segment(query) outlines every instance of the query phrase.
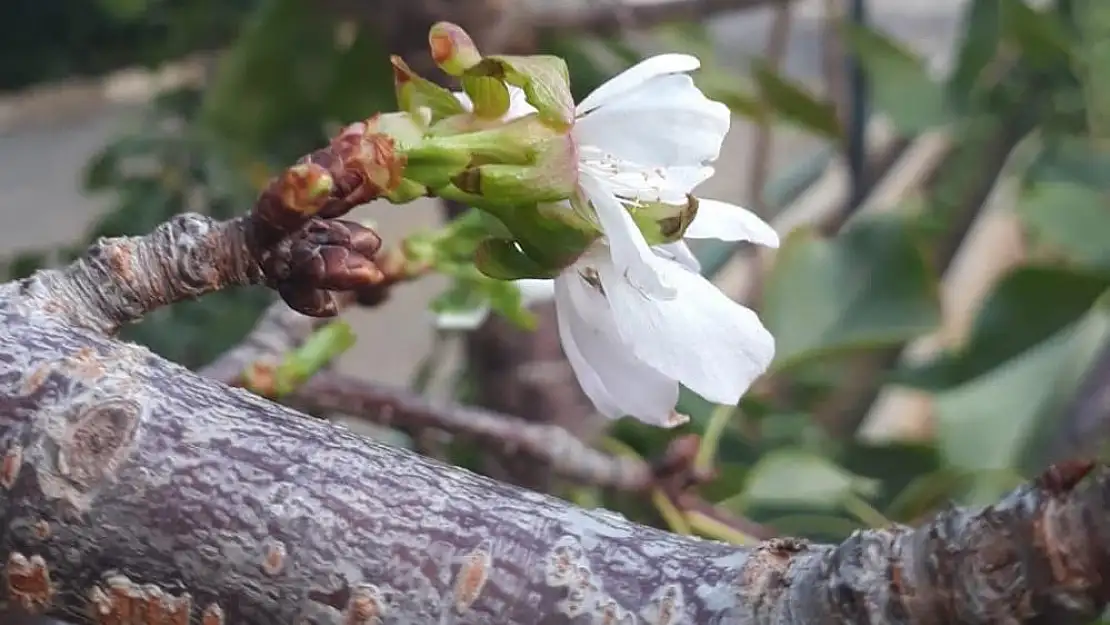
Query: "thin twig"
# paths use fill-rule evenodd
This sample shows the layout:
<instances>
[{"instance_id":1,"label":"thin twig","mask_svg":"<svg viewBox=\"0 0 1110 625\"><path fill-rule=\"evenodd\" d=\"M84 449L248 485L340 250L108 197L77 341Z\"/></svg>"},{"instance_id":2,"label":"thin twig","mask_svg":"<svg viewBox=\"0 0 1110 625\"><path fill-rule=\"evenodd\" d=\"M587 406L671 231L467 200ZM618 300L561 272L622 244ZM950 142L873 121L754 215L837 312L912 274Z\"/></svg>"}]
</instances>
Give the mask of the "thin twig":
<instances>
[{"instance_id":1,"label":"thin twig","mask_svg":"<svg viewBox=\"0 0 1110 625\"><path fill-rule=\"evenodd\" d=\"M561 427L543 423L536 423L482 409L457 405L439 405L407 391L390 388L337 372L326 372L313 377L293 395L292 402L311 411L337 412L360 417L383 426L403 425L407 429L423 430L430 429L439 430L509 456L522 455L544 464L563 477L576 482L628 491L643 491L656 482L655 472L649 464L639 459L609 456L588 446Z\"/></svg>"}]
</instances>

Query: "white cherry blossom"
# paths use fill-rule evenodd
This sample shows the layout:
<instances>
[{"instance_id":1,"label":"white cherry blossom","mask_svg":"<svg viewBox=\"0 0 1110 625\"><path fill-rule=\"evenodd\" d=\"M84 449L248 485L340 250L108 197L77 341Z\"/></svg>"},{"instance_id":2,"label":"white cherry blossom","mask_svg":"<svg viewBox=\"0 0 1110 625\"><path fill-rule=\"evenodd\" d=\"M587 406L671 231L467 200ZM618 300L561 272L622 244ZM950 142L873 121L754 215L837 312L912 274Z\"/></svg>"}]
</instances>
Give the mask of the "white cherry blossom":
<instances>
[{"instance_id":1,"label":"white cherry blossom","mask_svg":"<svg viewBox=\"0 0 1110 625\"><path fill-rule=\"evenodd\" d=\"M774 357L774 340L753 311L735 302L699 273L698 262L683 241L649 247L627 209L641 202L684 204L696 186L710 178L731 120L727 107L706 97L687 74L701 65L695 56L665 53L645 60L606 82L577 105L573 135L578 151L579 192L588 203L603 235L581 258L552 281L519 281L532 303L550 293L555 300L561 342L582 388L602 414L615 419L626 415L659 426L676 425L674 410L681 384L710 401L735 405ZM714 238L777 247L779 237L769 225L748 210L719 201L699 198L697 215L684 234L691 239ZM520 91L514 89L508 119L533 112ZM487 311L477 311L473 317L453 319L455 328L479 323Z\"/></svg>"}]
</instances>

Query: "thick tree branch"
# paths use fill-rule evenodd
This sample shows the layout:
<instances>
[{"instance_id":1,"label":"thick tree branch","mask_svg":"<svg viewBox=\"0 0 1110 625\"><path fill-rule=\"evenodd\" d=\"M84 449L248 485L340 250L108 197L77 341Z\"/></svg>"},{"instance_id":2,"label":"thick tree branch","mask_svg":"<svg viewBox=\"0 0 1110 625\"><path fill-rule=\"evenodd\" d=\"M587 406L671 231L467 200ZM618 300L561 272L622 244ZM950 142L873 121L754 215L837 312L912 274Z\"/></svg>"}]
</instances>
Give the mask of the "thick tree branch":
<instances>
[{"instance_id":1,"label":"thick tree branch","mask_svg":"<svg viewBox=\"0 0 1110 625\"><path fill-rule=\"evenodd\" d=\"M39 272L20 282L21 301L37 312L60 316L66 323L110 335L156 308L235 285L264 284L275 289L290 306L306 315L333 316L338 307L333 291L369 290L397 279L374 262L382 241L373 231L353 222L336 219L387 190L380 185L398 182L401 163L393 156L392 139L375 132L372 123L358 122L343 129L328 146L307 156L269 183L248 215L223 223L195 213L180 214L145 236L99 239L80 260L64 268Z\"/></svg>"},{"instance_id":2,"label":"thick tree branch","mask_svg":"<svg viewBox=\"0 0 1110 625\"><path fill-rule=\"evenodd\" d=\"M27 316L16 286L1 291L0 442L3 446L0 553L7 563L7 604L80 622L105 623L151 609L221 615L225 625L290 623L429 622L530 624L570 622L577 615L612 616L612 623L637 613L644 622L751 623L1077 623L1093 616L1106 600L1110 566L1110 470L1101 467L1083 489L1074 487L1088 466L1061 466L985 511L949 509L928 526L859 532L837 547L778 539L751 549L686 538L633 524L609 512L589 512L367 440L162 361L145 350L52 320Z\"/></svg>"},{"instance_id":3,"label":"thick tree branch","mask_svg":"<svg viewBox=\"0 0 1110 625\"><path fill-rule=\"evenodd\" d=\"M93 245L82 260L61 270L42 272L21 282L22 294L33 305L46 312L60 314L68 323L110 334L126 323L136 321L152 309L186 299L200 296L233 285L246 285L261 282L262 273L247 248L245 217L221 224L198 214L183 214L163 224L147 237L102 239ZM162 256L166 250L176 250L170 258Z\"/></svg>"},{"instance_id":4,"label":"thick tree branch","mask_svg":"<svg viewBox=\"0 0 1110 625\"><path fill-rule=\"evenodd\" d=\"M299 388L289 400L290 404L310 412L336 412L365 419L386 427L400 426L406 430L434 429L477 443L493 451L527 458L529 462L544 464L563 477L579 482L629 491L646 491L662 479L693 470L693 463L664 462L655 467L640 459L610 456L588 446L559 426L532 422L487 410L456 405L438 405L405 390L386 387L341 373L328 371L316 375ZM244 340L198 373L237 386L245 370L260 363L276 363L288 353L303 344L323 320L298 314L279 301L271 306ZM355 301L352 296L340 300L345 304Z\"/></svg>"},{"instance_id":5,"label":"thick tree branch","mask_svg":"<svg viewBox=\"0 0 1110 625\"><path fill-rule=\"evenodd\" d=\"M589 447L564 429L550 424L534 423L482 409L459 406L438 406L414 394L398 389L390 389L335 372L328 372L316 376L299 389L292 402L306 409L338 412L364 417L385 426L401 423L407 428L440 430L479 444L495 453L527 458L529 462L543 464L561 476L578 482L630 491L647 490L656 482L656 475L652 466L642 460L608 455Z\"/></svg>"},{"instance_id":6,"label":"thick tree branch","mask_svg":"<svg viewBox=\"0 0 1110 625\"><path fill-rule=\"evenodd\" d=\"M310 413L336 412L366 420L385 427L398 427L406 432L439 431L480 445L484 452L515 458L526 464L539 465L562 478L589 485L648 494L660 488L684 511L696 514L751 537L769 539L777 534L770 528L719 509L698 496L695 489L716 477L715 472L699 468L695 461L700 439L694 434L673 439L663 456L652 462L632 457L615 457L596 450L558 425L538 423L488 410L454 404L436 404L410 392L384 386L332 371L322 371L302 385L285 403ZM300 347L322 321L301 315L278 301L265 312L247 338L199 373L238 386L245 370L262 366L276 366L287 353ZM336 297L345 305L355 301L354 296Z\"/></svg>"}]
</instances>

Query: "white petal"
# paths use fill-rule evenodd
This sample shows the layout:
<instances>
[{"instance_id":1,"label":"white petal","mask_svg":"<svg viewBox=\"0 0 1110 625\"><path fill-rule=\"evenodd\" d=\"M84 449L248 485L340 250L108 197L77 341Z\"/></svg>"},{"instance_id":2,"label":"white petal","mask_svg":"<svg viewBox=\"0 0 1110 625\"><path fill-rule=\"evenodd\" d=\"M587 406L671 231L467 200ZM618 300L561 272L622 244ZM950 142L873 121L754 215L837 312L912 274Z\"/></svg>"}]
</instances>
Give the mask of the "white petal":
<instances>
[{"instance_id":1,"label":"white petal","mask_svg":"<svg viewBox=\"0 0 1110 625\"><path fill-rule=\"evenodd\" d=\"M450 331L467 331L472 330L480 326L489 315L490 309L488 306L485 306L467 310L451 310L436 314L434 321L435 327L441 330Z\"/></svg>"},{"instance_id":2,"label":"white petal","mask_svg":"<svg viewBox=\"0 0 1110 625\"><path fill-rule=\"evenodd\" d=\"M668 282L675 285L679 295L671 300L651 300L627 286L607 267L600 267L602 283L623 341L632 346L637 357L668 377L675 379L711 402L735 405L754 381L766 370L774 356L774 340L753 311L731 300L709 281L672 261L657 258L652 262Z\"/></svg>"},{"instance_id":3,"label":"white petal","mask_svg":"<svg viewBox=\"0 0 1110 625\"><path fill-rule=\"evenodd\" d=\"M609 191L604 182L591 175L582 173L579 178L581 188L594 206L601 228L608 242L613 261L617 271L638 289L661 298L674 296L674 290L661 280L649 261L655 257L631 216L615 196Z\"/></svg>"},{"instance_id":4,"label":"white petal","mask_svg":"<svg viewBox=\"0 0 1110 625\"><path fill-rule=\"evenodd\" d=\"M679 385L635 358L627 346L621 343L607 303L602 295L584 281L573 267L555 280L557 319L562 345L582 389L602 414L613 419L627 415L655 425L668 425L679 394Z\"/></svg>"},{"instance_id":5,"label":"white petal","mask_svg":"<svg viewBox=\"0 0 1110 625\"><path fill-rule=\"evenodd\" d=\"M730 128L731 115L727 106L707 98L695 85L691 77L686 75L667 75L654 78L577 120L572 133L579 144L594 146L621 159L652 166L701 165L718 159L725 136Z\"/></svg>"},{"instance_id":6,"label":"white petal","mask_svg":"<svg viewBox=\"0 0 1110 625\"><path fill-rule=\"evenodd\" d=\"M700 61L695 57L684 54L668 53L647 58L629 68L602 84L578 104L577 113L581 115L611 101L628 91L657 76L693 71L700 67Z\"/></svg>"},{"instance_id":7,"label":"white petal","mask_svg":"<svg viewBox=\"0 0 1110 625\"><path fill-rule=\"evenodd\" d=\"M522 301L525 306L529 306L532 304L551 300L554 296L554 281L549 279L521 279L514 281L514 284L522 294Z\"/></svg>"},{"instance_id":8,"label":"white petal","mask_svg":"<svg viewBox=\"0 0 1110 625\"><path fill-rule=\"evenodd\" d=\"M696 239L713 238L725 241L748 241L776 249L780 243L779 236L772 226L754 213L742 207L719 201L699 198L698 211L693 221L684 233L684 237Z\"/></svg>"},{"instance_id":9,"label":"white petal","mask_svg":"<svg viewBox=\"0 0 1110 625\"><path fill-rule=\"evenodd\" d=\"M679 241L657 245L652 248L656 255L666 259L675 261L687 269L696 273L700 273L701 269L700 262L692 252L684 241L680 240Z\"/></svg>"}]
</instances>

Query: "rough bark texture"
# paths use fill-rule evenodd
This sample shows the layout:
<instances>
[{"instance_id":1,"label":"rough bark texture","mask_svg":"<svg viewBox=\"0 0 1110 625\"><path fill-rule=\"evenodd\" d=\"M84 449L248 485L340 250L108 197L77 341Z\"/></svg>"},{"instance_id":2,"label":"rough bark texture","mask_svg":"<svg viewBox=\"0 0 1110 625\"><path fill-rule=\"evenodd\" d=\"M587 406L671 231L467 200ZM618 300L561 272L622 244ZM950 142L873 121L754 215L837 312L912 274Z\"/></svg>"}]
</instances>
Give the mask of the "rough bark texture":
<instances>
[{"instance_id":1,"label":"rough bark texture","mask_svg":"<svg viewBox=\"0 0 1110 625\"><path fill-rule=\"evenodd\" d=\"M837 547L778 538L750 549L680 536L633 524L612 513L585 510L382 445L172 365L139 346L112 341L102 329L130 302L136 311L233 282L251 273L202 272L191 283L175 272L208 258L214 267L250 267L221 256L246 253L202 216L178 217L155 237L105 241L76 266L0 287L0 557L4 563L3 607L91 623L231 625L417 623L644 623L769 624L872 623L1081 623L1097 614L1110 593L1110 470L1100 467L1086 485L1077 487L1092 465L1063 464L983 511L949 510L925 527L858 532ZM94 277L103 281L96 311L83 310ZM107 276L96 267L112 268L127 267L134 279Z\"/></svg>"}]
</instances>

